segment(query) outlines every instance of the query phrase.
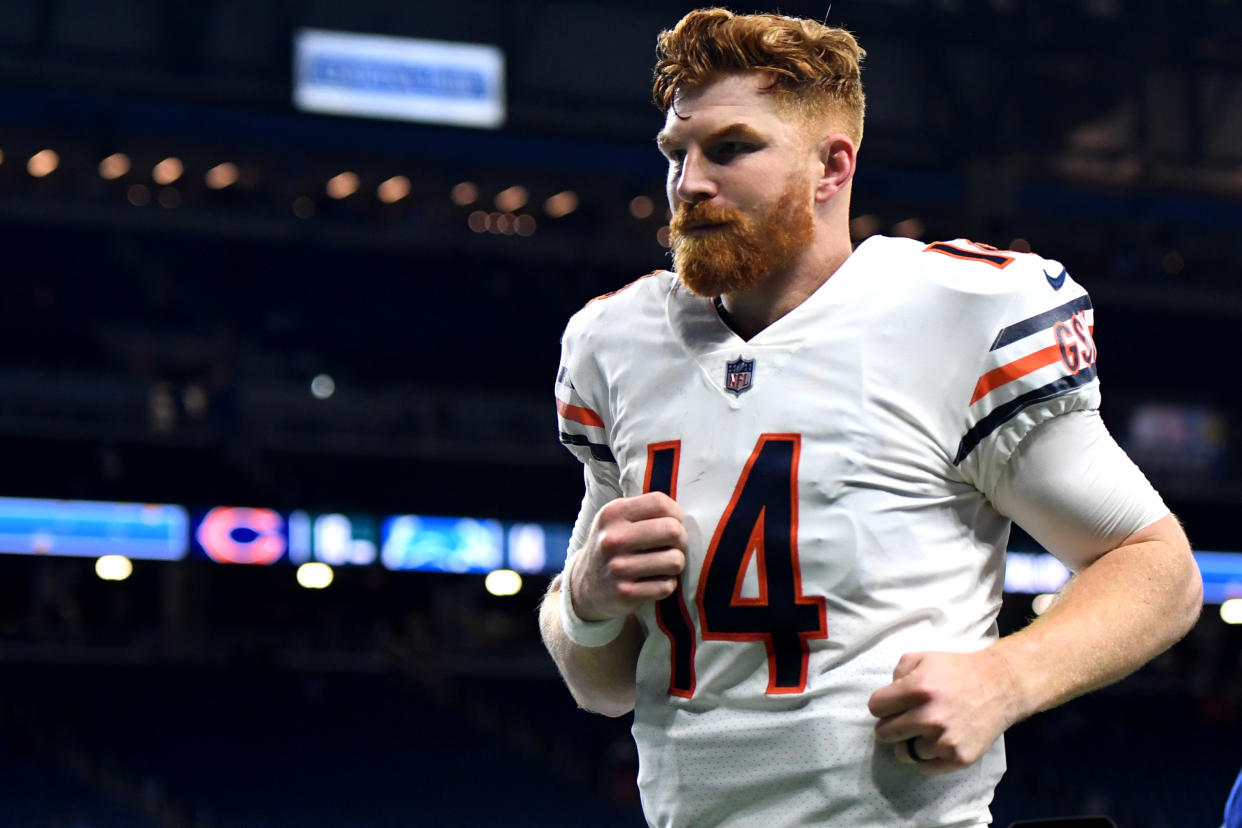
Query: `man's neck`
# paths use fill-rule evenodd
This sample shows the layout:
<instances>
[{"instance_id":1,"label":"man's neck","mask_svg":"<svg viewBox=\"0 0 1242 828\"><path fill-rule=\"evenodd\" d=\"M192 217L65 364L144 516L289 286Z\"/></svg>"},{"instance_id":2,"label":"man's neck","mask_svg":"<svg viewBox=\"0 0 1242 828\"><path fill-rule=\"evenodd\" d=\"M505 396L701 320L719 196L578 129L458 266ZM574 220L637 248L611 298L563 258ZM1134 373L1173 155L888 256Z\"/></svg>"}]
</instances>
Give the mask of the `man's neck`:
<instances>
[{"instance_id":1,"label":"man's neck","mask_svg":"<svg viewBox=\"0 0 1242 828\"><path fill-rule=\"evenodd\" d=\"M826 240L825 244L811 246L786 269L773 274L756 286L741 292L723 295L716 300L723 319L736 334L747 341L803 303L836 272L852 252L847 230L844 236Z\"/></svg>"}]
</instances>

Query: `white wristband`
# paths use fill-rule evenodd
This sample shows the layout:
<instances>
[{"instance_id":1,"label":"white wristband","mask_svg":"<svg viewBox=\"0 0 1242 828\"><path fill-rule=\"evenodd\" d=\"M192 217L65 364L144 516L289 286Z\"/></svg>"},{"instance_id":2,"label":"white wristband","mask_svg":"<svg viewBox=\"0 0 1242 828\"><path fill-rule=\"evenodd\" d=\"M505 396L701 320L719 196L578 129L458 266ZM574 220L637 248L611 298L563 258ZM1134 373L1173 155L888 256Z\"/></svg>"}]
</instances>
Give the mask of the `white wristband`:
<instances>
[{"instance_id":1,"label":"white wristband","mask_svg":"<svg viewBox=\"0 0 1242 828\"><path fill-rule=\"evenodd\" d=\"M560 617L563 629L570 640L577 645L590 648L601 647L610 643L618 637L624 626L626 619L621 617L597 621L587 621L580 618L573 609L570 587L570 570L568 566L561 580L560 597Z\"/></svg>"}]
</instances>

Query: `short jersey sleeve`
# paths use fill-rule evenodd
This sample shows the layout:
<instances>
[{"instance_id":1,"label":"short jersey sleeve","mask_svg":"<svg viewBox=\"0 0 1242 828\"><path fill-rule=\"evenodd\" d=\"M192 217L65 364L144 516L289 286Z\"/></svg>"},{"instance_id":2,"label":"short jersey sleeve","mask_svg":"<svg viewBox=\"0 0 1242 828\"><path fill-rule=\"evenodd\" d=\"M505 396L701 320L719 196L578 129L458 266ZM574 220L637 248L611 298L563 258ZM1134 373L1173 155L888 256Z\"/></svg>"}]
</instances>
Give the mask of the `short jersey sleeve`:
<instances>
[{"instance_id":1,"label":"short jersey sleeve","mask_svg":"<svg viewBox=\"0 0 1242 828\"><path fill-rule=\"evenodd\" d=\"M1151 484L1110 435L1096 411L1079 411L1056 417L1032 429L1013 454L988 497L999 512L1011 518L1045 548L1075 572L1122 543L1129 536L1166 516L1170 512Z\"/></svg>"},{"instance_id":2,"label":"short jersey sleeve","mask_svg":"<svg viewBox=\"0 0 1242 828\"><path fill-rule=\"evenodd\" d=\"M560 440L583 464L610 464L615 470L616 460L609 445L607 416L606 393L598 369L591 357L589 343L583 341L583 313L579 312L569 323L562 338L562 352L554 389Z\"/></svg>"},{"instance_id":3,"label":"short jersey sleeve","mask_svg":"<svg viewBox=\"0 0 1242 828\"><path fill-rule=\"evenodd\" d=\"M585 540L595 514L605 503L621 495L618 465L609 444L606 406L595 399L606 400L605 389L580 333L582 326L580 317L575 317L569 324L562 339L562 354L554 388L560 440L584 465L585 493L573 531L567 557L571 559Z\"/></svg>"},{"instance_id":4,"label":"short jersey sleeve","mask_svg":"<svg viewBox=\"0 0 1242 828\"><path fill-rule=\"evenodd\" d=\"M1009 458L1026 435L1039 424L1068 411L1098 409L1100 402L1096 347L1093 339L1094 313L1089 296L1060 263L1029 254L1013 256L1013 270L1001 277L1008 280L1005 301L997 305L1000 311L975 322L982 325L979 360L974 370L974 380L954 460L965 478L985 494L992 491Z\"/></svg>"}]
</instances>

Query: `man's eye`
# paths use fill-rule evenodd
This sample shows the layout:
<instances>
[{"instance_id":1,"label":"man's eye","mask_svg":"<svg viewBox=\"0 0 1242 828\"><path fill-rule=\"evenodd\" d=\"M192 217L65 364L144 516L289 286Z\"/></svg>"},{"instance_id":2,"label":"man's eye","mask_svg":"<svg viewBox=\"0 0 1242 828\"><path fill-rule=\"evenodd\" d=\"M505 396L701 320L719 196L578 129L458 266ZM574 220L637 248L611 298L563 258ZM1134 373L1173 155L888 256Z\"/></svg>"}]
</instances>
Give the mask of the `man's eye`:
<instances>
[{"instance_id":1,"label":"man's eye","mask_svg":"<svg viewBox=\"0 0 1242 828\"><path fill-rule=\"evenodd\" d=\"M721 143L715 146L713 154L718 158L723 159L728 159L749 151L749 145L743 142L735 141L731 141Z\"/></svg>"}]
</instances>

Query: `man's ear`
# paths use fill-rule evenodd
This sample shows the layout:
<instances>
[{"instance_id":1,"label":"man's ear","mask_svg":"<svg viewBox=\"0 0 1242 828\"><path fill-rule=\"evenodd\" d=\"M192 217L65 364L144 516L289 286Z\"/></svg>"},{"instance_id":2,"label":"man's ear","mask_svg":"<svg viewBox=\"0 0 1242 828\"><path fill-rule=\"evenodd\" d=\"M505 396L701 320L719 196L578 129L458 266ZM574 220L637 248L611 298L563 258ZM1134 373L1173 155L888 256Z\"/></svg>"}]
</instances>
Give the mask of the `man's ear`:
<instances>
[{"instance_id":1,"label":"man's ear","mask_svg":"<svg viewBox=\"0 0 1242 828\"><path fill-rule=\"evenodd\" d=\"M815 199L817 203L826 203L838 192L848 186L854 174L856 166L856 146L853 140L843 134L834 134L827 137L818 145L816 162L820 175L815 188Z\"/></svg>"}]
</instances>

